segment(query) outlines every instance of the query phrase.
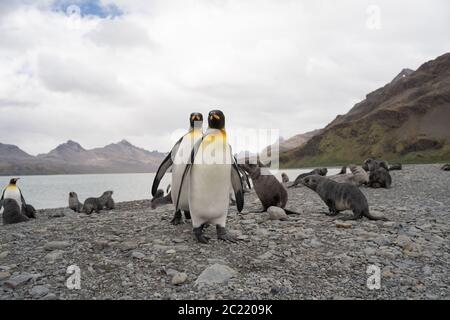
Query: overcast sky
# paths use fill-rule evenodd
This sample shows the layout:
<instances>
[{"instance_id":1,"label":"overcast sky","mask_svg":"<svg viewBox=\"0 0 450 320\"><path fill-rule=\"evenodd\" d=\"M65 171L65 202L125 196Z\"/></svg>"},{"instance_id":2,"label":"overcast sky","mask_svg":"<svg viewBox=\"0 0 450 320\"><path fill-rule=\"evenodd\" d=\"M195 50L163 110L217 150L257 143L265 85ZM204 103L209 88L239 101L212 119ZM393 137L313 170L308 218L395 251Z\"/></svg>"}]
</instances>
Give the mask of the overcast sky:
<instances>
[{"instance_id":1,"label":"overcast sky","mask_svg":"<svg viewBox=\"0 0 450 320\"><path fill-rule=\"evenodd\" d=\"M125 138L134 144L152 150L168 151L173 143L175 130L187 127L189 114L194 111L206 113L215 107L223 110L227 118L227 129L236 131L243 128L279 129L283 138L323 127L338 115L345 113L368 93L392 80L404 68L416 68L426 61L450 51L450 0L411 1L317 0L312 1L270 0L132 0L36 1L0 0L0 142L17 145L30 154L45 153L68 138L77 141L87 148L102 146Z\"/></svg>"}]
</instances>

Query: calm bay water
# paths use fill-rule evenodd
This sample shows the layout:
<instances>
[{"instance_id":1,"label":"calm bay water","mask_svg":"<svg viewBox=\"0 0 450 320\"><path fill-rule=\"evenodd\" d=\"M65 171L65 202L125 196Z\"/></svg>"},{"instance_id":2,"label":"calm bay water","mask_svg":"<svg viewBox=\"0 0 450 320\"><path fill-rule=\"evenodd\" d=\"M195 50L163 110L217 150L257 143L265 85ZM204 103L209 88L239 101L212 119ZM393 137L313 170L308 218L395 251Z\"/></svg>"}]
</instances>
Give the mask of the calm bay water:
<instances>
[{"instance_id":1,"label":"calm bay water","mask_svg":"<svg viewBox=\"0 0 450 320\"><path fill-rule=\"evenodd\" d=\"M155 173L138 173L136 174L104 174L80 175L22 176L18 183L27 202L33 205L36 209L64 207L68 206L68 193L72 191L77 192L81 203L88 197L97 197L107 190L113 190L115 202L149 199L151 198L151 188ZM281 173L284 172L289 176L290 180L294 180L299 174L310 171L310 169L296 169L292 170L280 170L274 173L281 181ZM170 181L170 174L166 174L160 184L160 188L165 190ZM4 176L0 178L0 186L7 186L11 177ZM328 175L336 174L340 170L336 168L329 168Z\"/></svg>"}]
</instances>

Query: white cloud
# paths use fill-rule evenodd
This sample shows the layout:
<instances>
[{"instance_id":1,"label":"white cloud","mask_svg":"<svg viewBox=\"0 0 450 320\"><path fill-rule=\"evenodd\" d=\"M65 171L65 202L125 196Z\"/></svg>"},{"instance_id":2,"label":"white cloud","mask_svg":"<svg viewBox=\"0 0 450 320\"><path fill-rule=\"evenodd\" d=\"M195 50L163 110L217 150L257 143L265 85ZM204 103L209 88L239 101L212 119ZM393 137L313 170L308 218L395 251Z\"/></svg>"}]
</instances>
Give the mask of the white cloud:
<instances>
[{"instance_id":1,"label":"white cloud","mask_svg":"<svg viewBox=\"0 0 450 320\"><path fill-rule=\"evenodd\" d=\"M187 126L187 116L193 111L207 113L210 109L219 107L226 113L228 128L276 128L285 137L324 126L338 114L348 111L354 102L363 99L366 94L389 81L404 67L416 68L422 63L450 50L450 24L447 16L450 6L446 0L418 1L324 1L265 0L223 1L194 0L186 1L103 0L102 4L116 4L125 14L111 19L89 16L78 19L51 10L52 1L0 1L0 142L17 144L30 153L45 152L63 140L74 139L86 147L99 146L125 138L142 147L165 151L171 148L171 132ZM371 30L366 27L368 5L378 5L381 13L381 30Z\"/></svg>"}]
</instances>

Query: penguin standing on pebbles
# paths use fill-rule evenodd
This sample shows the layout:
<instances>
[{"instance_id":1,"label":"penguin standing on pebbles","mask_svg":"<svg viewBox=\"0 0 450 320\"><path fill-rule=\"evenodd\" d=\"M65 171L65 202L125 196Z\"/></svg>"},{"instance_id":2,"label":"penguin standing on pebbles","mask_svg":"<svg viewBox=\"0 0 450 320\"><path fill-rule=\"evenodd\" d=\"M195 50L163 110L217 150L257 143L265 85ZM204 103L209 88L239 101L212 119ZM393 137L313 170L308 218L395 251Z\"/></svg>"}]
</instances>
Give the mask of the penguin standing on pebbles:
<instances>
[{"instance_id":1,"label":"penguin standing on pebbles","mask_svg":"<svg viewBox=\"0 0 450 320\"><path fill-rule=\"evenodd\" d=\"M3 191L2 196L0 200L0 203L3 203L4 200L9 199L15 200L19 207L19 212L22 212L24 206L26 206L26 203L21 192L21 191L17 185L17 180L18 182L19 178L12 178L9 183L5 188Z\"/></svg>"},{"instance_id":2,"label":"penguin standing on pebbles","mask_svg":"<svg viewBox=\"0 0 450 320\"><path fill-rule=\"evenodd\" d=\"M179 139L170 152L163 161L158 169L153 182L152 191L152 196L155 197L157 193L159 184L165 173L172 166L171 197L174 205L179 197L180 198L179 205L176 209L174 216L171 223L175 225L183 224L182 211L183 211L186 219L190 219L189 205L187 196L189 183L186 183L181 189L181 180L186 166L190 160L192 148L202 137L203 133L202 124L203 126L203 114L195 112L190 115L190 127L188 133Z\"/></svg>"},{"instance_id":3,"label":"penguin standing on pebbles","mask_svg":"<svg viewBox=\"0 0 450 320\"><path fill-rule=\"evenodd\" d=\"M235 238L226 231L226 223L229 206L229 194L231 186L235 194L237 208L240 213L244 204L243 187L239 169L232 154L230 146L227 141L227 135L225 129L225 116L220 110L214 110L209 113L208 120L209 127L202 139L197 142L192 151L191 160L186 166L181 183L182 186L188 183L188 200L192 221L194 234L197 240L201 243L207 243L209 239L203 234L203 230L206 225L211 224L216 226L217 238L224 241L236 242ZM176 208L180 207L180 195L176 202Z\"/></svg>"}]
</instances>

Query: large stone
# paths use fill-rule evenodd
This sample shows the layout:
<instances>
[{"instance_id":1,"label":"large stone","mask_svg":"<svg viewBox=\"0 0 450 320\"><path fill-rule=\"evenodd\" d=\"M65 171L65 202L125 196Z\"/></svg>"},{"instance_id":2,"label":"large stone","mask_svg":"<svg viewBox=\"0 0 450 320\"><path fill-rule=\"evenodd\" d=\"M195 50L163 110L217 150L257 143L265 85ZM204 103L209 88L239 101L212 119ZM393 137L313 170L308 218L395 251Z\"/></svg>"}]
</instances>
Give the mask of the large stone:
<instances>
[{"instance_id":1,"label":"large stone","mask_svg":"<svg viewBox=\"0 0 450 320\"><path fill-rule=\"evenodd\" d=\"M183 272L184 273L176 273L172 278L171 283L174 285L179 285L184 283L187 279L187 274Z\"/></svg>"},{"instance_id":2,"label":"large stone","mask_svg":"<svg viewBox=\"0 0 450 320\"><path fill-rule=\"evenodd\" d=\"M10 279L4 282L4 286L8 288L15 289L25 284L30 281L33 277L31 274L27 273L24 273L16 275L10 277Z\"/></svg>"},{"instance_id":3,"label":"large stone","mask_svg":"<svg viewBox=\"0 0 450 320\"><path fill-rule=\"evenodd\" d=\"M8 272L0 272L0 281L2 281L10 277L12 275Z\"/></svg>"},{"instance_id":4,"label":"large stone","mask_svg":"<svg viewBox=\"0 0 450 320\"><path fill-rule=\"evenodd\" d=\"M44 247L45 250L47 251L60 250L70 247L71 245L69 242L65 241L51 241L53 242L48 242Z\"/></svg>"},{"instance_id":5,"label":"large stone","mask_svg":"<svg viewBox=\"0 0 450 320\"><path fill-rule=\"evenodd\" d=\"M128 251L136 249L138 246L139 245L135 242L131 241L125 241L120 245L120 249L123 251Z\"/></svg>"},{"instance_id":6,"label":"large stone","mask_svg":"<svg viewBox=\"0 0 450 320\"><path fill-rule=\"evenodd\" d=\"M9 251L5 251L5 252L0 253L0 259L2 259L6 258L9 254L10 252Z\"/></svg>"},{"instance_id":7,"label":"large stone","mask_svg":"<svg viewBox=\"0 0 450 320\"><path fill-rule=\"evenodd\" d=\"M233 277L238 273L231 268L225 265L215 264L206 268L200 275L195 282L195 286L197 286L200 288L204 286L223 284L225 284Z\"/></svg>"},{"instance_id":8,"label":"large stone","mask_svg":"<svg viewBox=\"0 0 450 320\"><path fill-rule=\"evenodd\" d=\"M45 256L46 261L50 263L53 263L57 261L58 260L62 259L64 254L64 251L60 250L56 250L49 253Z\"/></svg>"},{"instance_id":9,"label":"large stone","mask_svg":"<svg viewBox=\"0 0 450 320\"><path fill-rule=\"evenodd\" d=\"M34 287L33 287L30 292L30 293L33 297L33 298L37 299L45 296L49 293L49 289L47 286L39 285Z\"/></svg>"},{"instance_id":10,"label":"large stone","mask_svg":"<svg viewBox=\"0 0 450 320\"><path fill-rule=\"evenodd\" d=\"M145 258L145 254L142 253L137 251L133 251L131 255L132 258L140 260L138 259L142 259Z\"/></svg>"},{"instance_id":11,"label":"large stone","mask_svg":"<svg viewBox=\"0 0 450 320\"><path fill-rule=\"evenodd\" d=\"M267 211L269 215L270 220L287 220L288 218L287 214L285 212L282 208L271 206L273 207L269 207Z\"/></svg>"},{"instance_id":12,"label":"large stone","mask_svg":"<svg viewBox=\"0 0 450 320\"><path fill-rule=\"evenodd\" d=\"M348 229L352 228L352 224L351 223L337 220L336 222L335 220L335 225L337 228Z\"/></svg>"}]
</instances>

